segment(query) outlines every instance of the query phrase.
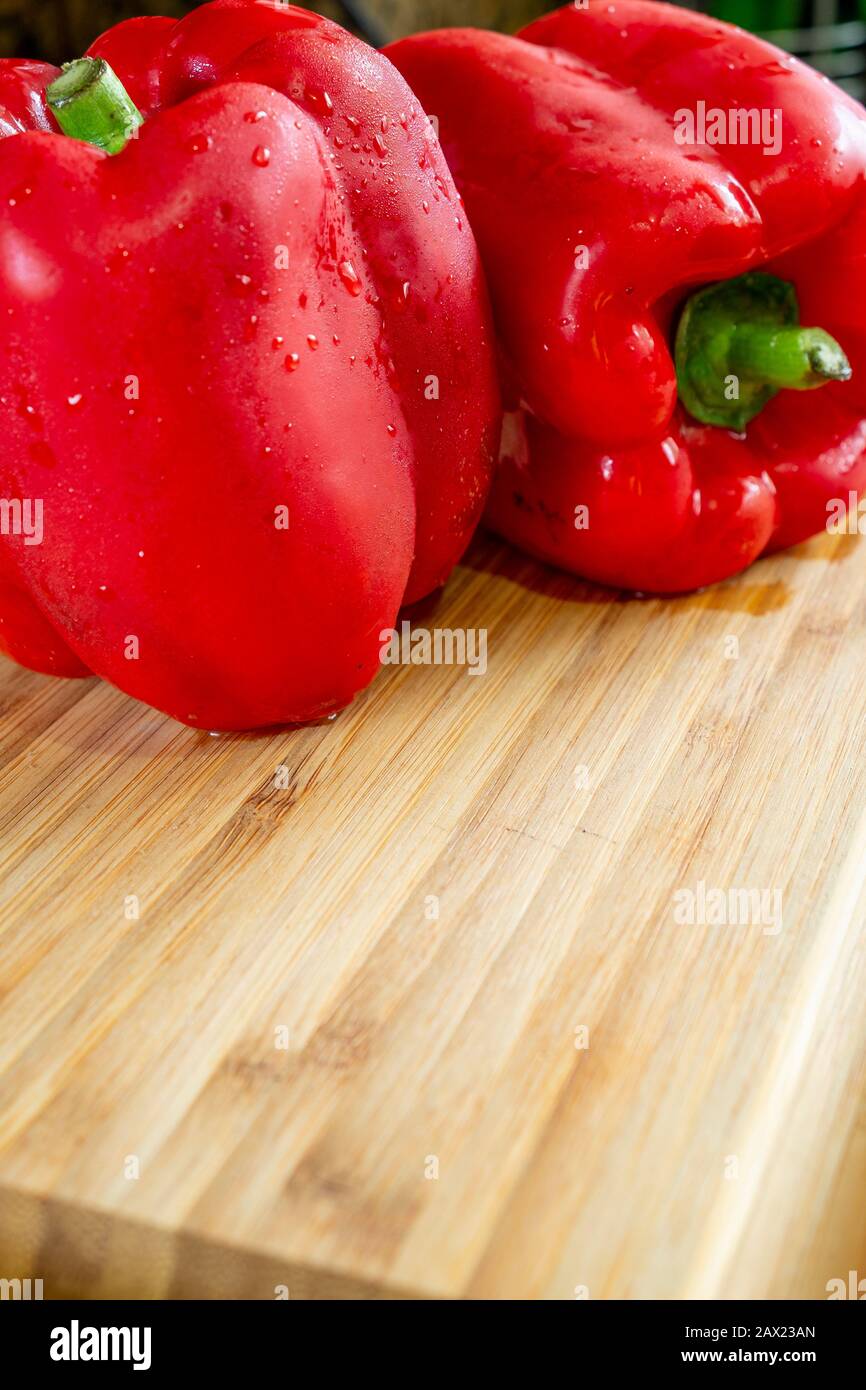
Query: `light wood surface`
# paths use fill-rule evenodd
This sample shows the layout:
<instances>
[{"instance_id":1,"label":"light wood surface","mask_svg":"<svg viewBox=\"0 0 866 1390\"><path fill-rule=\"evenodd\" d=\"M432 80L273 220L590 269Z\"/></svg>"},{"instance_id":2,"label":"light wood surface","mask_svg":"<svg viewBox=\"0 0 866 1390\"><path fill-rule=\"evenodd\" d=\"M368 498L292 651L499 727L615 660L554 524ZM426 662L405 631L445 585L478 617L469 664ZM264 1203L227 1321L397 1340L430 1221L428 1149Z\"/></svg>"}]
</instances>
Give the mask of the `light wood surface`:
<instances>
[{"instance_id":1,"label":"light wood surface","mask_svg":"<svg viewBox=\"0 0 866 1390\"><path fill-rule=\"evenodd\" d=\"M351 709L330 724L260 737L213 737L184 729L100 684L59 682L0 667L0 1277L42 1277L51 1295L273 1298L278 1285L300 1297L641 1298L824 1297L827 1280L866 1270L866 1018L866 757L866 546L825 536L718 589L678 601L626 601L538 567L489 539L479 540L441 602L413 615L417 626L487 628L487 675L446 667L389 668ZM678 923L674 895L698 886L780 890L783 930Z\"/></svg>"}]
</instances>

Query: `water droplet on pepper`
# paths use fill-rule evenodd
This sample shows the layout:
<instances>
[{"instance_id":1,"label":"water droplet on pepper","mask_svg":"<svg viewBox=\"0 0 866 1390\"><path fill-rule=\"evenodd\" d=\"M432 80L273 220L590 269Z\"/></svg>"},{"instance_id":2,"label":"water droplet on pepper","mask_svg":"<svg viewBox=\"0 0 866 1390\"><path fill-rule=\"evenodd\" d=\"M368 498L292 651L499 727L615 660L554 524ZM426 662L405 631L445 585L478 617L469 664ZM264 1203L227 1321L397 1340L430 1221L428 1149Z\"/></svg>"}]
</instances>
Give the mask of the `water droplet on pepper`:
<instances>
[{"instance_id":1,"label":"water droplet on pepper","mask_svg":"<svg viewBox=\"0 0 866 1390\"><path fill-rule=\"evenodd\" d=\"M338 266L338 273L342 282L350 294L357 297L361 292L363 287L351 261L341 261Z\"/></svg>"}]
</instances>

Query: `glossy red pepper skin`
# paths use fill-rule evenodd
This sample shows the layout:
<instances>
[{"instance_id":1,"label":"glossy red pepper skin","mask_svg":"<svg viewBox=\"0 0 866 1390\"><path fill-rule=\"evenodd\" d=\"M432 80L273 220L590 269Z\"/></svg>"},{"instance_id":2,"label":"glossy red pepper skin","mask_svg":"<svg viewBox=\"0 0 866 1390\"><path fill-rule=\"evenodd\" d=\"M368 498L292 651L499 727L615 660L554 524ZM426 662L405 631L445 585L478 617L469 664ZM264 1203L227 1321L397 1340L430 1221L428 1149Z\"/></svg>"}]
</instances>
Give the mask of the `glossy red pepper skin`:
<instances>
[{"instance_id":1,"label":"glossy red pepper skin","mask_svg":"<svg viewBox=\"0 0 866 1390\"><path fill-rule=\"evenodd\" d=\"M500 341L507 412L500 465L486 518L493 529L537 557L604 584L652 592L683 592L732 576L765 552L792 545L826 527L828 502L866 486L866 112L827 80L757 39L705 16L643 0L589 0L588 10L566 6L512 37L469 30L440 31L404 40L386 50L440 126L441 140L482 250ZM674 314L693 288L761 268L794 282L805 323L823 327L840 341L853 367L853 380L810 394L780 393L741 436L693 422L679 407L670 343ZM687 146L675 140L676 113L700 102L724 110L742 107L783 112L781 150L773 157L754 145Z\"/></svg>"},{"instance_id":2,"label":"glossy red pepper skin","mask_svg":"<svg viewBox=\"0 0 866 1390\"><path fill-rule=\"evenodd\" d=\"M137 138L115 157L54 133L28 133L0 141L0 407L4 437L0 497L44 500L44 541L29 546L20 535L0 536L0 649L34 669L71 675L92 671L189 725L229 730L305 721L344 707L378 670L381 630L393 627L398 609L443 584L473 533L487 494L501 419L488 309L477 251L449 173L420 106L389 61L325 19L294 7L220 0L179 21L133 20L103 35L92 51L110 62L148 118ZM7 63L0 66L0 109L32 131L35 91L47 74Z\"/></svg>"}]
</instances>

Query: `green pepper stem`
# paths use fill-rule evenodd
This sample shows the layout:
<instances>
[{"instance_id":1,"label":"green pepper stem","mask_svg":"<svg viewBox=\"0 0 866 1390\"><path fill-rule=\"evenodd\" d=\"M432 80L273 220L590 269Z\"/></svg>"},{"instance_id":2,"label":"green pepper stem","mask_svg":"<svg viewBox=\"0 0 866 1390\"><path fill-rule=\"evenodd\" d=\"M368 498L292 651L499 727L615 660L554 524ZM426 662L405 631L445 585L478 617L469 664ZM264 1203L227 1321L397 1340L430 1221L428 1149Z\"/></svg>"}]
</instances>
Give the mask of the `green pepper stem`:
<instances>
[{"instance_id":1,"label":"green pepper stem","mask_svg":"<svg viewBox=\"0 0 866 1390\"><path fill-rule=\"evenodd\" d=\"M144 119L111 67L102 59L83 58L65 65L60 76L46 89L46 99L61 129L66 135L93 145L113 155L121 152Z\"/></svg>"},{"instance_id":2,"label":"green pepper stem","mask_svg":"<svg viewBox=\"0 0 866 1390\"><path fill-rule=\"evenodd\" d=\"M814 390L831 382L849 381L853 371L841 346L823 329L800 326L797 294L791 284L765 272L751 272L696 292L686 303L677 332L675 352L679 394L682 405L697 421L741 432L781 389Z\"/></svg>"},{"instance_id":3,"label":"green pepper stem","mask_svg":"<svg viewBox=\"0 0 866 1390\"><path fill-rule=\"evenodd\" d=\"M775 328L754 324L737 324L730 341L729 360L733 373L779 389L809 390L818 388L830 381L846 381L852 376L850 364L838 343L823 330L811 328Z\"/></svg>"}]
</instances>

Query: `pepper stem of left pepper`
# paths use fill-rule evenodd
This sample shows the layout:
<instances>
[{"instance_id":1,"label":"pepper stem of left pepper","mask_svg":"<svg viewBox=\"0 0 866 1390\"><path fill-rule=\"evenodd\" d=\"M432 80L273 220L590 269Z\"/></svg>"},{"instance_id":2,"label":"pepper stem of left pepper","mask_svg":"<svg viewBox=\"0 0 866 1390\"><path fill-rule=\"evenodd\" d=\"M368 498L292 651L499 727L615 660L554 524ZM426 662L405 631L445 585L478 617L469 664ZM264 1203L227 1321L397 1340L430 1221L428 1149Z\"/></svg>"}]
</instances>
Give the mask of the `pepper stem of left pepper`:
<instances>
[{"instance_id":1,"label":"pepper stem of left pepper","mask_svg":"<svg viewBox=\"0 0 866 1390\"><path fill-rule=\"evenodd\" d=\"M60 75L46 90L47 103L64 134L93 145L110 154L120 153L145 120L111 67L102 59L84 58L65 65Z\"/></svg>"}]
</instances>

